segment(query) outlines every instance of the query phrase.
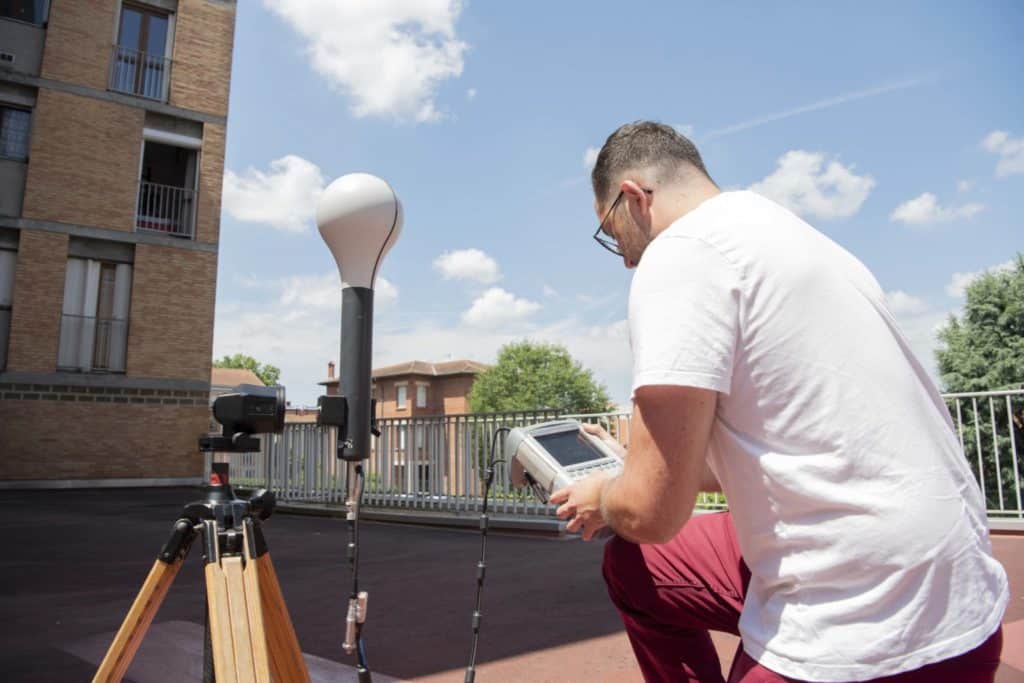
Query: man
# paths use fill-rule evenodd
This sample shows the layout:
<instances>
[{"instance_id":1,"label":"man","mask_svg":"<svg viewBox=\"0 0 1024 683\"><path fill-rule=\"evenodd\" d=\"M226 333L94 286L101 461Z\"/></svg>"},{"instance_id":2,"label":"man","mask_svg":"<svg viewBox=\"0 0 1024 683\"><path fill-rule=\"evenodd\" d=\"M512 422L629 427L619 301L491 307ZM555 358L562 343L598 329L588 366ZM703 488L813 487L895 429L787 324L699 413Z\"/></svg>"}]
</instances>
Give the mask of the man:
<instances>
[{"instance_id":1,"label":"man","mask_svg":"<svg viewBox=\"0 0 1024 683\"><path fill-rule=\"evenodd\" d=\"M944 401L914 356L885 305L883 291L865 265L786 209L751 192L719 192L692 143L667 126L642 121L622 126L607 139L591 175L600 225L595 237L635 269L628 304L634 367L631 436L624 468L620 476L595 475L553 495L560 516L588 540L606 524L617 534L606 546L604 573L646 681L722 681L719 663L706 630L730 631L743 637L729 681L993 681L1001 648L1001 618L1008 601L1006 573L991 554L983 501L961 451ZM727 496L730 513L690 518L697 491L714 487L716 478Z\"/></svg>"}]
</instances>

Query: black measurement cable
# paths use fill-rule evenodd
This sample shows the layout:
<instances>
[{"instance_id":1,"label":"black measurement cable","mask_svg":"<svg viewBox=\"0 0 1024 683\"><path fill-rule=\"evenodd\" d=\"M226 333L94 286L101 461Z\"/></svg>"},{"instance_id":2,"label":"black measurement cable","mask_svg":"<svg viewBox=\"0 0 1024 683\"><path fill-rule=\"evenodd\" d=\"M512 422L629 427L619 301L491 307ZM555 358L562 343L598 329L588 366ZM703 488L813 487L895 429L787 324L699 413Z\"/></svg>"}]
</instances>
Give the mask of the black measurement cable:
<instances>
[{"instance_id":1,"label":"black measurement cable","mask_svg":"<svg viewBox=\"0 0 1024 683\"><path fill-rule=\"evenodd\" d=\"M493 483L495 471L494 466L498 463L505 463L505 459L495 459L498 435L512 431L507 427L500 427L494 433L491 444L489 462L485 472L485 484L480 522L481 538L481 548L480 557L477 567L477 587L475 605L472 621L473 636L470 659L465 676L465 683L473 683L475 678L475 666L482 615L481 611L482 599L482 591L486 570L486 543L489 520L487 511L489 491Z\"/></svg>"},{"instance_id":2,"label":"black measurement cable","mask_svg":"<svg viewBox=\"0 0 1024 683\"><path fill-rule=\"evenodd\" d=\"M352 572L352 587L349 599L358 601L359 595L358 573L359 569L359 521L365 478L362 464L356 464L353 469L357 478L355 493L355 514L346 515L350 534L350 542L348 548L348 556ZM370 682L370 672L366 658L364 642L362 636L363 620L357 620L355 633L357 662L357 672L360 683Z\"/></svg>"}]
</instances>

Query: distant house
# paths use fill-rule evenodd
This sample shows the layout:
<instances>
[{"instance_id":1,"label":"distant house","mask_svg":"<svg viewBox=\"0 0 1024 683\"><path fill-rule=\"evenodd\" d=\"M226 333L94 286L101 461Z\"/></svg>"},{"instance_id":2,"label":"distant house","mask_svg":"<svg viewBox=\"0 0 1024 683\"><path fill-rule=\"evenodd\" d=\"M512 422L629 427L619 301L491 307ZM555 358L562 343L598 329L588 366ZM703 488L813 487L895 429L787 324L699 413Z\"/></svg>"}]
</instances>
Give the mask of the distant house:
<instances>
[{"instance_id":1,"label":"distant house","mask_svg":"<svg viewBox=\"0 0 1024 683\"><path fill-rule=\"evenodd\" d=\"M225 368L213 367L211 371L210 388L211 400L220 395L233 391L238 385L245 384L260 386L265 386L264 382L251 370L247 369Z\"/></svg>"},{"instance_id":2,"label":"distant house","mask_svg":"<svg viewBox=\"0 0 1024 683\"><path fill-rule=\"evenodd\" d=\"M211 403L219 396L234 391L236 387L242 384L265 386L264 382L251 370L245 369L211 367L209 399ZM221 427L214 419L211 412L209 419L209 433L221 433Z\"/></svg>"},{"instance_id":3,"label":"distant house","mask_svg":"<svg viewBox=\"0 0 1024 683\"><path fill-rule=\"evenodd\" d=\"M469 411L468 398L476 375L488 369L488 365L470 360L462 359L435 363L420 361L413 361L377 368L372 371L373 395L378 401L377 416L383 418L402 418L462 414ZM331 361L328 365L328 378L318 384L325 387L327 395L337 395L339 388L339 378L335 377L335 364Z\"/></svg>"}]
</instances>

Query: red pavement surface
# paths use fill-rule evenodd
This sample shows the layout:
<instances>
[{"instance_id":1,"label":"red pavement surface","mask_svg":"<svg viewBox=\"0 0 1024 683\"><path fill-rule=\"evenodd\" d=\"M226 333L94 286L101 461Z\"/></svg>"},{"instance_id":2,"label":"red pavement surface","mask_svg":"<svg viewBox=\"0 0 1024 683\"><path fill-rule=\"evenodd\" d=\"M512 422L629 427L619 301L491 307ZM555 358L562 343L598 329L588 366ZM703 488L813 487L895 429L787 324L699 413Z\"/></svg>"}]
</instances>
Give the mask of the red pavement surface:
<instances>
[{"instance_id":1,"label":"red pavement surface","mask_svg":"<svg viewBox=\"0 0 1024 683\"><path fill-rule=\"evenodd\" d=\"M638 672L625 634L621 632L487 663L478 668L478 679L482 681L530 681L535 682L586 681L590 683L644 683ZM1004 644L1001 667L997 673L996 683L1024 683L1024 535L997 535L992 538L995 553L1006 569L1010 578L1011 600L1004 618ZM712 633L722 664L723 677L728 673L739 639L729 634ZM444 683L458 680L463 670L458 669L413 679L417 683ZM944 681L936 683L957 683Z\"/></svg>"}]
</instances>

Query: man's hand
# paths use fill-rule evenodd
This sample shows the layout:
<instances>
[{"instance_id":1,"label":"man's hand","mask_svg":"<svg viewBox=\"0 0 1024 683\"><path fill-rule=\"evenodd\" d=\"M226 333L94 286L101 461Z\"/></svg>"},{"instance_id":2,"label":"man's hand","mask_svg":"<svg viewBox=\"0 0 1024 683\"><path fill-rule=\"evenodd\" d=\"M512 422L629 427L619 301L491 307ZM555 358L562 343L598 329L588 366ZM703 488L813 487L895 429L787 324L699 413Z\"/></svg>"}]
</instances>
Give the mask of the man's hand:
<instances>
[{"instance_id":1,"label":"man's hand","mask_svg":"<svg viewBox=\"0 0 1024 683\"><path fill-rule=\"evenodd\" d=\"M615 476L605 472L597 472L569 486L553 493L549 499L550 503L558 505L556 516L561 519L569 519L566 529L571 532L581 531L583 541L590 541L599 530L607 525L599 510L603 487Z\"/></svg>"},{"instance_id":2,"label":"man's hand","mask_svg":"<svg viewBox=\"0 0 1024 683\"><path fill-rule=\"evenodd\" d=\"M597 437L614 451L620 458L625 459L627 454L626 450L611 434L598 424L585 423L581 425L582 430L589 434Z\"/></svg>"}]
</instances>

